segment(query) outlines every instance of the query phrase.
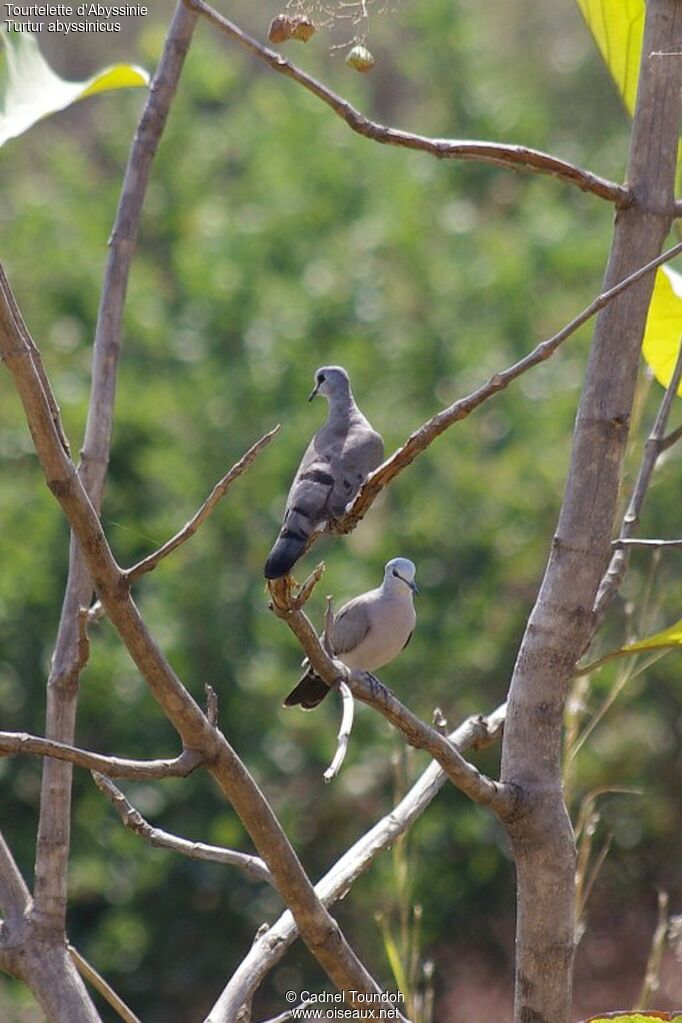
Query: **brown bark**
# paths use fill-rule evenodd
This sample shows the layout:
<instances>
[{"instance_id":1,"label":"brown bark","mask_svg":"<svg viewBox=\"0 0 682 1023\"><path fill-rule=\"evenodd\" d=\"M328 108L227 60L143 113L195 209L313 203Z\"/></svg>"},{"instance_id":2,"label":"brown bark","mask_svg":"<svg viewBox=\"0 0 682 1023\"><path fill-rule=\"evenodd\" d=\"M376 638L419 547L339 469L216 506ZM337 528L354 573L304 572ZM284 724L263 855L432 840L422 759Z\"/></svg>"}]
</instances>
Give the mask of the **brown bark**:
<instances>
[{"instance_id":1,"label":"brown bark","mask_svg":"<svg viewBox=\"0 0 682 1023\"><path fill-rule=\"evenodd\" d=\"M532 810L509 828L518 880L516 1023L568 1023L574 938L574 846L572 832L562 798L560 761L563 709L570 676L594 629L594 598L607 562L642 339L654 278L649 275L599 313L575 427L572 456L564 501L543 582L523 639L512 680L503 747L502 781L520 785L531 800ZM680 49L682 42L682 9L677 0L649 0L628 169L628 182L635 198L631 206L618 212L604 286L609 287L660 252L674 213L674 179L679 121L680 62L656 58L651 51Z\"/></svg>"}]
</instances>

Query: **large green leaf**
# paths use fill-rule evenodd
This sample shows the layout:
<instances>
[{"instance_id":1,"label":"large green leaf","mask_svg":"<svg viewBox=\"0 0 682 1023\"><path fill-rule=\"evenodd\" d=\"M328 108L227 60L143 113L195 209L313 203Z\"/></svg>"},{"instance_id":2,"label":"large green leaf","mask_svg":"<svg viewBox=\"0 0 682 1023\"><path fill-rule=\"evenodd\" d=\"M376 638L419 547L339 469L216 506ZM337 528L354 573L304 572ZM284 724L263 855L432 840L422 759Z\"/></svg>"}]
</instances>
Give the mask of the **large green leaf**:
<instances>
[{"instance_id":1,"label":"large green leaf","mask_svg":"<svg viewBox=\"0 0 682 1023\"><path fill-rule=\"evenodd\" d=\"M579 7L630 114L634 113L644 24L644 0L576 0Z\"/></svg>"},{"instance_id":2,"label":"large green leaf","mask_svg":"<svg viewBox=\"0 0 682 1023\"><path fill-rule=\"evenodd\" d=\"M645 0L576 0L629 113L634 113L644 25ZM655 286L651 302L643 346L643 355L658 381L665 387L669 383L675 363L682 333L682 278L665 266L657 272Z\"/></svg>"},{"instance_id":3,"label":"large green leaf","mask_svg":"<svg viewBox=\"0 0 682 1023\"><path fill-rule=\"evenodd\" d=\"M116 64L104 69L85 81L71 82L63 79L52 70L43 57L34 36L29 33L15 33L0 28L0 144L23 133L39 120L95 93L124 88L145 86L149 85L149 76L143 69L129 64Z\"/></svg>"}]
</instances>

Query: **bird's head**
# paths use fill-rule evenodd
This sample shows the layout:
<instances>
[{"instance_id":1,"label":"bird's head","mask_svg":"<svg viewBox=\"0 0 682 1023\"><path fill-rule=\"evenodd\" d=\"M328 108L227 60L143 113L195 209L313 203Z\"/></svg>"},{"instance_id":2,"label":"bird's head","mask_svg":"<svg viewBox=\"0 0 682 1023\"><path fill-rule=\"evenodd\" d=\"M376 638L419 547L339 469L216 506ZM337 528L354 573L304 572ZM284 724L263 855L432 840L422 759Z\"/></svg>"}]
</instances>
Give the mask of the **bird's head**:
<instances>
[{"instance_id":1,"label":"bird's head","mask_svg":"<svg viewBox=\"0 0 682 1023\"><path fill-rule=\"evenodd\" d=\"M413 562L405 558L399 557L391 560L385 565L384 580L384 584L392 589L403 588L408 588L415 596L419 592L415 582L416 568Z\"/></svg>"},{"instance_id":2,"label":"bird's head","mask_svg":"<svg viewBox=\"0 0 682 1023\"><path fill-rule=\"evenodd\" d=\"M350 380L347 372L341 366L326 366L318 369L315 374L315 385L308 399L310 401L319 394L331 399L346 396L350 393Z\"/></svg>"}]
</instances>

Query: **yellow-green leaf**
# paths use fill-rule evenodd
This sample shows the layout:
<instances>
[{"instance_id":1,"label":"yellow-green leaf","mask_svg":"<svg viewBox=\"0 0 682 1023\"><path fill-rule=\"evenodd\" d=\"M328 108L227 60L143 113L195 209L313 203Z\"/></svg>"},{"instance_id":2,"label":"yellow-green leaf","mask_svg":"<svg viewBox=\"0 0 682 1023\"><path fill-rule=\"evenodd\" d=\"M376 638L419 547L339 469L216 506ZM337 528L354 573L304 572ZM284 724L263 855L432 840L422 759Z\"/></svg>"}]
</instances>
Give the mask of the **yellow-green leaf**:
<instances>
[{"instance_id":1,"label":"yellow-green leaf","mask_svg":"<svg viewBox=\"0 0 682 1023\"><path fill-rule=\"evenodd\" d=\"M682 275L665 266L657 271L643 342L643 355L660 384L666 388L670 382L677 359L682 333ZM682 383L677 391L682 397Z\"/></svg>"},{"instance_id":2,"label":"yellow-green leaf","mask_svg":"<svg viewBox=\"0 0 682 1023\"><path fill-rule=\"evenodd\" d=\"M634 113L644 26L645 0L576 0L629 113ZM668 268L662 268L657 272L643 344L643 355L657 379L663 386L667 386L672 376L682 334L682 277ZM682 385L678 393L682 396Z\"/></svg>"},{"instance_id":3,"label":"yellow-green leaf","mask_svg":"<svg viewBox=\"0 0 682 1023\"><path fill-rule=\"evenodd\" d=\"M30 33L14 33L0 27L0 141L0 145L26 131L39 120L95 93L124 88L145 86L149 85L149 76L143 69L129 64L118 64L105 68L85 81L73 82L63 79L53 71L42 56L36 40Z\"/></svg>"},{"instance_id":4,"label":"yellow-green leaf","mask_svg":"<svg viewBox=\"0 0 682 1023\"><path fill-rule=\"evenodd\" d=\"M682 619L670 627L636 642L627 645L622 648L620 652L627 653L636 652L678 646L682 646Z\"/></svg>"},{"instance_id":5,"label":"yellow-green leaf","mask_svg":"<svg viewBox=\"0 0 682 1023\"><path fill-rule=\"evenodd\" d=\"M634 112L644 25L644 0L577 0L578 5L630 114Z\"/></svg>"},{"instance_id":6,"label":"yellow-green leaf","mask_svg":"<svg viewBox=\"0 0 682 1023\"><path fill-rule=\"evenodd\" d=\"M593 1016L583 1022L586 1023L661 1023L661 1021L668 1021L668 1023L676 1023L676 1021L682 1021L682 1015L675 1013L649 1011L646 1012L618 1013L620 1012L609 1013L599 1016Z\"/></svg>"}]
</instances>

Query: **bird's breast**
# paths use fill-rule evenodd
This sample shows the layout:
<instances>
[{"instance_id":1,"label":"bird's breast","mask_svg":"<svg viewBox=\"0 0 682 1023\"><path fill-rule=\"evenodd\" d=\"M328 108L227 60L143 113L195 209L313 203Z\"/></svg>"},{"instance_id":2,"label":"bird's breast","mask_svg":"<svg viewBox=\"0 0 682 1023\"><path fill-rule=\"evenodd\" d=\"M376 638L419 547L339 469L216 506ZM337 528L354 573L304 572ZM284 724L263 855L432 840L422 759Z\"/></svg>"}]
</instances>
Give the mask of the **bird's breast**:
<instances>
[{"instance_id":1,"label":"bird's breast","mask_svg":"<svg viewBox=\"0 0 682 1023\"><path fill-rule=\"evenodd\" d=\"M414 628L416 619L414 609L410 601L386 601L370 610L370 628L363 639L354 650L339 654L340 658L349 668L368 671L373 671L389 663L401 652Z\"/></svg>"}]
</instances>

